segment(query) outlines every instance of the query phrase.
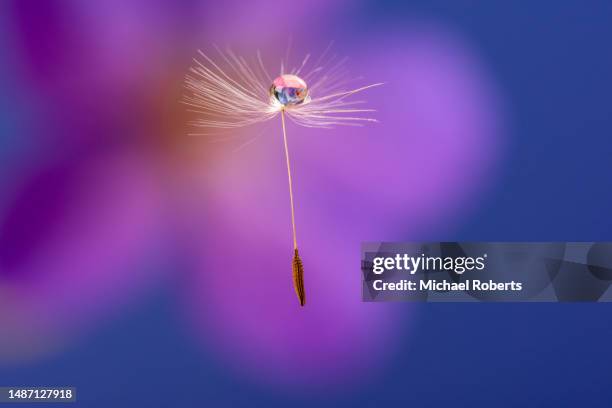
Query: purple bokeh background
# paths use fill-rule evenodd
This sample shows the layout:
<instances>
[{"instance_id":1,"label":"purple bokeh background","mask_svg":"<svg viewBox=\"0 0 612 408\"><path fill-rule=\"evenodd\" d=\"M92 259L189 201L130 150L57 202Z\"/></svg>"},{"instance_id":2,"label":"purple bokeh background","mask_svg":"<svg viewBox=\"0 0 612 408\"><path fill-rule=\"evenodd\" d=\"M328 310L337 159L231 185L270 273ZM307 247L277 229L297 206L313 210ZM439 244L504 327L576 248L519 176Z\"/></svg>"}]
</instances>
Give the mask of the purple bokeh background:
<instances>
[{"instance_id":1,"label":"purple bokeh background","mask_svg":"<svg viewBox=\"0 0 612 408\"><path fill-rule=\"evenodd\" d=\"M398 328L411 322L412 309L360 303L359 242L370 240L410 240L429 236L471 210L492 180L503 146L503 105L496 86L475 51L458 34L420 19L401 27L374 25L365 30L344 10L344 2L302 2L298 26L283 18L286 3L270 1L254 10L233 1L226 4L156 2L126 3L32 2L12 2L2 31L10 51L5 59L17 74L1 85L19 97L1 120L16 121L7 143L14 153L6 161L0 198L0 321L8 334L0 339L0 363L57 353L97 325L127 311L162 286L177 283L189 333L230 370L253 382L324 387L334 384L352 384L393 356ZM245 55L260 49L269 61L280 61L292 37L292 55L299 60L306 52L321 53L333 38L354 76L363 76L365 83L382 81L386 84L363 95L376 110L380 123L365 127L324 130L288 127L294 173L298 237L306 271L308 305L303 311L297 308L290 277L291 247L287 185L279 122L231 133L225 142L187 136L188 115L180 102L183 78L198 47L210 51L212 44L226 45ZM179 254L182 260L171 268L151 267ZM22 112L16 120L11 110Z\"/></svg>"}]
</instances>

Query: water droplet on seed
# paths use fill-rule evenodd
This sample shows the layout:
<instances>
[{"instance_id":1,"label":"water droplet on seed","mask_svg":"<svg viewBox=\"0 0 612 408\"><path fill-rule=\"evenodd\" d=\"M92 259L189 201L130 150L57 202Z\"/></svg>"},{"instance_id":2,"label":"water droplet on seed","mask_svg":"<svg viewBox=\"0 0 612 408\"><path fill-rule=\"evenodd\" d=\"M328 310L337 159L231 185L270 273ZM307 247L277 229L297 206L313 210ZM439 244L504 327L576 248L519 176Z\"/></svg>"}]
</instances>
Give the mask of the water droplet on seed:
<instances>
[{"instance_id":1,"label":"water droplet on seed","mask_svg":"<svg viewBox=\"0 0 612 408\"><path fill-rule=\"evenodd\" d=\"M276 99L281 105L285 106L298 105L308 101L308 89L305 81L296 75L285 74L278 77L274 80L270 90L270 95Z\"/></svg>"}]
</instances>

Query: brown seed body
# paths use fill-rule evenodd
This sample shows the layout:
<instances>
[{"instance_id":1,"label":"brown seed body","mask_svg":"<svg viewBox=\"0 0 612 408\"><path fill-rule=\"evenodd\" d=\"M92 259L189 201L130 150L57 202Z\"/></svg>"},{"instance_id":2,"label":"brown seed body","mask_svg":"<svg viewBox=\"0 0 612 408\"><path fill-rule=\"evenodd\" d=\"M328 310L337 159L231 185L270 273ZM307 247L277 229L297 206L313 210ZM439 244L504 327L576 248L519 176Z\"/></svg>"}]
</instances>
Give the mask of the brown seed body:
<instances>
[{"instance_id":1,"label":"brown seed body","mask_svg":"<svg viewBox=\"0 0 612 408\"><path fill-rule=\"evenodd\" d=\"M306 298L305 297L304 281L303 277L304 271L302 261L299 256L297 247L294 252L294 255L292 263L293 277L294 287L299 301L301 306L304 306Z\"/></svg>"}]
</instances>

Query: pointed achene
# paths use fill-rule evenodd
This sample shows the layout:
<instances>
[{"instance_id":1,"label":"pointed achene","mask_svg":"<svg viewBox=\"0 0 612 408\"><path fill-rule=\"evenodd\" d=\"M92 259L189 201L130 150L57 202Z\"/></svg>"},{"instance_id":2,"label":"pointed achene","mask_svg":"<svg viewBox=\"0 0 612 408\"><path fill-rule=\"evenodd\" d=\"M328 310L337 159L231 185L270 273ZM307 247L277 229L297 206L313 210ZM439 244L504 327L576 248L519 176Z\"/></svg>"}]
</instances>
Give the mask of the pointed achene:
<instances>
[{"instance_id":1,"label":"pointed achene","mask_svg":"<svg viewBox=\"0 0 612 408\"><path fill-rule=\"evenodd\" d=\"M306 299L304 284L304 270L302 262L299 256L297 247L294 251L294 255L292 263L293 276L293 280L294 286L300 305L303 306L305 305Z\"/></svg>"}]
</instances>

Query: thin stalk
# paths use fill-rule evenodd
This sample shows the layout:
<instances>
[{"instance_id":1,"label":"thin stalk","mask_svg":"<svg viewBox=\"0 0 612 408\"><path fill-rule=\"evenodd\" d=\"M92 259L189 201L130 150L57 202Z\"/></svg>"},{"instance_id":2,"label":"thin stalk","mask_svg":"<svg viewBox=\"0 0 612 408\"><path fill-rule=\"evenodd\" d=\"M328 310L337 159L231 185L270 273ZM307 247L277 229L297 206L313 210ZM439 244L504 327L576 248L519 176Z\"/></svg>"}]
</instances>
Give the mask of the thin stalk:
<instances>
[{"instance_id":1,"label":"thin stalk","mask_svg":"<svg viewBox=\"0 0 612 408\"><path fill-rule=\"evenodd\" d=\"M291 217L293 240L294 250L298 249L297 248L297 239L295 221L294 198L293 199L292 179L288 146L286 132L285 117L285 113L284 108L281 112L282 127L285 153L287 170L289 190L290 201L291 209Z\"/></svg>"},{"instance_id":2,"label":"thin stalk","mask_svg":"<svg viewBox=\"0 0 612 408\"><path fill-rule=\"evenodd\" d=\"M285 117L284 108L281 113L282 128L288 179L291 210L291 218L294 250L294 254L292 262L293 282L297 297L301 306L305 306L305 299L304 278L303 280L304 270L303 265L298 253L297 238L295 222L294 200L293 195L291 170L288 147L286 132Z\"/></svg>"}]
</instances>

